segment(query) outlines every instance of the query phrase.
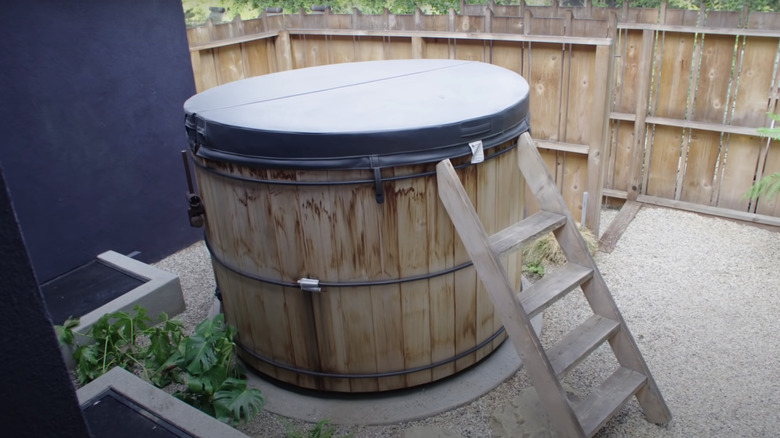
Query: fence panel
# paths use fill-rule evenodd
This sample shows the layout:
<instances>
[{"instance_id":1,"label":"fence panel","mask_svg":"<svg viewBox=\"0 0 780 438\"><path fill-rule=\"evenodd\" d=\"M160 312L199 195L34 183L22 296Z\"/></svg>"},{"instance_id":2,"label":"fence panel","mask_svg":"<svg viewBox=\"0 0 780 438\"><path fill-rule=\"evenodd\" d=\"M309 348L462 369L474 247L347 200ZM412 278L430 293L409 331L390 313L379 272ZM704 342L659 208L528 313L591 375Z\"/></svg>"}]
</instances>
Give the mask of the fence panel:
<instances>
[{"instance_id":1,"label":"fence panel","mask_svg":"<svg viewBox=\"0 0 780 438\"><path fill-rule=\"evenodd\" d=\"M780 208L773 200L745 201L740 196L758 177L780 169L780 152L776 143L769 143L755 134L755 128L769 124L765 113L777 106L777 80L773 65L778 50L780 14L766 13L680 11L663 6L657 9L538 6L516 5L499 6L492 3L485 5L461 5L462 15L423 15L419 10L413 15L316 14L266 15L254 20L198 27L188 31L196 86L199 91L236 79L289 69L343 62L389 59L428 58L475 60L496 64L522 74L529 80L532 130L547 164L573 213L580 211L583 191L588 191L595 204L593 182L600 179L609 197L628 198L725 216L779 224ZM609 97L609 126L600 131L601 116L591 111L603 99L594 93L611 68L614 83L602 87ZM611 35L617 25L615 60L595 61L599 37ZM600 150L605 143L603 157L591 152ZM619 22L609 21L615 13Z\"/></svg>"}]
</instances>

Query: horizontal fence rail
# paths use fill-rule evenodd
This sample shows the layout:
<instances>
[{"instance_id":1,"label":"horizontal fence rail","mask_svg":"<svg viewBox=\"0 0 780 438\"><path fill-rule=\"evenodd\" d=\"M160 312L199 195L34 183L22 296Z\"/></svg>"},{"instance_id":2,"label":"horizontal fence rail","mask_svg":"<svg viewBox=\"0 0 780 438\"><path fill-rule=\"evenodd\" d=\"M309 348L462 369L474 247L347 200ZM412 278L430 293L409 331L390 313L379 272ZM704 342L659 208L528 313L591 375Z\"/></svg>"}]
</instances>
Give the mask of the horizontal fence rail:
<instances>
[{"instance_id":1,"label":"horizontal fence rail","mask_svg":"<svg viewBox=\"0 0 780 438\"><path fill-rule=\"evenodd\" d=\"M257 19L207 25L187 30L197 91L243 78L317 65L372 60L442 58L472 60L497 64L523 75L531 85L530 107L531 129L549 169L574 216L585 218L586 227L597 231L601 196L633 200L766 224L780 225L780 206L773 199L747 200L740 196L757 178L780 170L780 146L757 135L756 127L771 126L766 113L777 111L778 89L777 66L780 37L780 14L747 12L687 11L669 9L605 8L592 7L566 8L556 6L496 5L460 5L461 14L425 15L418 9L414 15L374 15L329 13L263 14ZM529 214L538 207L528 204Z\"/></svg>"}]
</instances>

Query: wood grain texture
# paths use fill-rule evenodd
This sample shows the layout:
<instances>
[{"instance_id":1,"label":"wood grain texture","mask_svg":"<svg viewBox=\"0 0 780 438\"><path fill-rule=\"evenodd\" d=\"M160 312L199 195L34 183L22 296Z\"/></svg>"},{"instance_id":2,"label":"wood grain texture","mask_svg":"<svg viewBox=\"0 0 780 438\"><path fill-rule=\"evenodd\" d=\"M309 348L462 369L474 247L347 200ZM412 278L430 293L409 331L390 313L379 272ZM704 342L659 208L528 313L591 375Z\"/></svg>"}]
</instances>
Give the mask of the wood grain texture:
<instances>
[{"instance_id":1,"label":"wood grain texture","mask_svg":"<svg viewBox=\"0 0 780 438\"><path fill-rule=\"evenodd\" d=\"M490 248L487 234L481 224L479 217L448 160L444 160L437 167L439 194L472 260L477 267L478 273L499 313L508 333L536 388L542 402L551 417L555 417L559 421L558 427L569 436L582 436L583 434L573 410L566 400L566 395L559 381L555 378L550 363L545 358L542 346L512 287L507 280L506 274L498 257Z\"/></svg>"},{"instance_id":2,"label":"wood grain texture","mask_svg":"<svg viewBox=\"0 0 780 438\"><path fill-rule=\"evenodd\" d=\"M766 112L767 112L773 73L773 68L768 68L768 60L773 59L778 49L778 38L746 38L743 48L743 52L734 109L731 118L731 122L738 125L758 127L763 126L767 119Z\"/></svg>"},{"instance_id":3,"label":"wood grain texture","mask_svg":"<svg viewBox=\"0 0 780 438\"><path fill-rule=\"evenodd\" d=\"M455 272L455 319L460 326L455 335L456 354L464 352L477 344L477 287L479 281L476 272L473 267L469 267ZM473 166L460 170L459 177L466 191L474 196L476 192L477 170ZM470 259L460 237L455 238L455 257L456 263L460 260L466 261ZM472 353L456 361L455 365L456 371L463 370L476 362L476 354Z\"/></svg>"},{"instance_id":4,"label":"wood grain texture","mask_svg":"<svg viewBox=\"0 0 780 438\"><path fill-rule=\"evenodd\" d=\"M780 142L775 141L771 141L768 148L766 150L766 156L762 175L770 175L776 172L780 172ZM780 216L780 202L776 196L774 197L764 197L759 200L758 205L756 209L756 213L764 215L775 216Z\"/></svg>"},{"instance_id":5,"label":"wood grain texture","mask_svg":"<svg viewBox=\"0 0 780 438\"><path fill-rule=\"evenodd\" d=\"M732 135L728 139L725 155L721 157L722 172L718 185L719 189L717 207L726 208L746 212L750 200L743 199L742 194L753 184L753 175L760 157L761 140L757 137Z\"/></svg>"},{"instance_id":6,"label":"wood grain texture","mask_svg":"<svg viewBox=\"0 0 780 438\"><path fill-rule=\"evenodd\" d=\"M600 238L599 243L599 250L606 253L611 253L618 241L640 209L642 204L634 200L627 200L621 208L619 213L611 222Z\"/></svg>"},{"instance_id":7,"label":"wood grain texture","mask_svg":"<svg viewBox=\"0 0 780 438\"><path fill-rule=\"evenodd\" d=\"M647 377L647 388L637 393L637 398L648 420L655 423L664 424L671 420L671 413L652 377L649 370L614 301L603 278L590 254L581 234L571 218L561 197L534 146L530 135L526 133L520 136L518 144L518 163L532 192L537 199L542 209L567 216L567 225L553 232L569 263L574 263L592 270L592 278L581 285L584 295L594 313L618 322L622 327L609 341L614 354L621 366L634 370Z\"/></svg>"},{"instance_id":8,"label":"wood grain texture","mask_svg":"<svg viewBox=\"0 0 780 438\"><path fill-rule=\"evenodd\" d=\"M490 338L500 326L491 303L478 288L474 269L464 269L445 275L387 285L325 287L318 293L256 281L226 269L219 275L233 303L227 306L249 352L242 353L249 363L283 381L307 388L341 392L369 392L410 387L442 378L474 364L479 356L488 354L500 344L502 337L456 362L413 373L403 371L444 361ZM428 195L436 190L435 176L415 176L433 168L428 164L384 170L384 177L396 175L406 178L382 183L387 196L384 204L376 204L373 184L341 185L276 185L230 179L199 170L197 176L208 213L207 232L214 254L240 271L291 284L304 277L331 283L338 282L395 280L442 271L469 260L456 238L449 218L439 200ZM513 184L521 187L519 172L513 170L516 154L514 150L469 169L471 194L482 202L485 213L497 228L519 219L522 199L505 199ZM322 182L372 179L369 171L300 171L260 169L200 161L237 176L291 182ZM316 377L307 372L341 374L401 374L384 377ZM301 371L295 372L268 365L250 353ZM515 280L520 287L520 259L513 259Z\"/></svg>"},{"instance_id":9,"label":"wood grain texture","mask_svg":"<svg viewBox=\"0 0 780 438\"><path fill-rule=\"evenodd\" d=\"M418 178L395 181L394 193L385 199L397 216L397 224L399 275L403 278L424 274L427 270L430 239L419 238L426 235L427 205L425 183ZM430 314L428 310L429 300L428 294L414 282L401 283L401 296L405 370L431 364L430 342L431 334ZM431 381L431 370L406 375L407 386L413 386Z\"/></svg>"},{"instance_id":10,"label":"wood grain texture","mask_svg":"<svg viewBox=\"0 0 780 438\"><path fill-rule=\"evenodd\" d=\"M683 119L686 113L689 85L689 79L691 71L695 37L691 34L676 33L666 32L662 42L660 66L657 66L657 89L655 93L655 110L653 115L664 117Z\"/></svg>"},{"instance_id":11,"label":"wood grain texture","mask_svg":"<svg viewBox=\"0 0 780 438\"><path fill-rule=\"evenodd\" d=\"M456 333L454 275L449 274L428 279L428 290L430 314L430 359L432 363L446 360L456 355L455 333ZM430 241L437 243L428 245L427 264L429 272L438 272L454 265L454 240L457 239L451 222L438 197L429 195L437 190L435 178L426 178L425 183L427 223L433 233ZM435 380L455 373L455 363L451 362L447 364L433 369L431 378Z\"/></svg>"},{"instance_id":12,"label":"wood grain texture","mask_svg":"<svg viewBox=\"0 0 780 438\"><path fill-rule=\"evenodd\" d=\"M705 122L722 123L728 108L730 82L732 81L731 73L731 65L735 56L735 38L730 36L705 35L701 55L701 63L698 86L696 91L694 108L695 120Z\"/></svg>"},{"instance_id":13,"label":"wood grain texture","mask_svg":"<svg viewBox=\"0 0 780 438\"><path fill-rule=\"evenodd\" d=\"M333 224L335 240L334 251L330 256L337 269L337 278L339 282L350 282L368 279L364 262L367 258L364 233L366 229L364 208L373 208L370 190L356 186L330 186L329 190L333 197ZM341 316L344 333L346 360L346 368L349 374L374 374L378 372L376 356L367 352L377 351L372 314L372 300L369 287L340 288L340 307L334 311ZM350 379L350 392L373 392L378 390L378 379ZM335 181L366 178L366 171L331 171L328 179Z\"/></svg>"},{"instance_id":14,"label":"wood grain texture","mask_svg":"<svg viewBox=\"0 0 780 438\"><path fill-rule=\"evenodd\" d=\"M691 131L689 138L689 148L685 165L685 171L682 183L679 199L688 202L693 202L705 205L710 205L713 194L713 184L719 152L719 144L721 140L721 134L702 131Z\"/></svg>"},{"instance_id":15,"label":"wood grain texture","mask_svg":"<svg viewBox=\"0 0 780 438\"><path fill-rule=\"evenodd\" d=\"M563 76L563 53L561 45L547 44L532 44L529 53L529 76L527 76L530 88L529 100L530 104L529 112L532 129L535 137L545 140L553 140L564 141L559 132L559 123L561 119L561 98L564 87Z\"/></svg>"},{"instance_id":16,"label":"wood grain texture","mask_svg":"<svg viewBox=\"0 0 780 438\"><path fill-rule=\"evenodd\" d=\"M649 195L669 198L674 200L677 173L679 168L682 139L682 130L678 128L668 127L656 126L653 134L652 147L649 152L649 167L646 171L647 182L644 191Z\"/></svg>"}]
</instances>

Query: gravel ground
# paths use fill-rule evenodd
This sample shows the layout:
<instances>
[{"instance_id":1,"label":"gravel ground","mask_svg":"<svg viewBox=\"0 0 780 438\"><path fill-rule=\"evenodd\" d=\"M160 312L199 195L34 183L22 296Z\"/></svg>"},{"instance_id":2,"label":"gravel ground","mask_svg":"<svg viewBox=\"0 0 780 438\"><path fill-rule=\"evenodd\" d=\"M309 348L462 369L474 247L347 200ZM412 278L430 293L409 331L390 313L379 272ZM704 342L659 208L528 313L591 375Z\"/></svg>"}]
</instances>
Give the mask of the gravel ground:
<instances>
[{"instance_id":1,"label":"gravel ground","mask_svg":"<svg viewBox=\"0 0 780 438\"><path fill-rule=\"evenodd\" d=\"M646 422L635 400L628 403L596 436L601 437L702 437L777 436L780 429L780 334L778 316L780 309L780 233L740 223L674 210L646 207L641 209L611 254L598 253L597 262L675 418L664 428ZM492 412L518 396L530 384L522 368L517 374L489 393L467 405L424 420L388 426L336 426L337 434L353 433L356 438L397 437L412 426L435 426L468 437L493 437L489 422ZM215 286L207 253L202 242L158 262L157 266L180 275L187 308L178 318L191 328L205 317L211 305ZM549 345L588 316L587 307L581 293L572 293L546 311L542 342ZM567 376L565 380L578 394L606 377L614 360L608 348L604 346ZM264 412L240 430L255 437L284 437L289 427L306 427L304 423ZM602 230L616 216L616 209L602 211Z\"/></svg>"}]
</instances>

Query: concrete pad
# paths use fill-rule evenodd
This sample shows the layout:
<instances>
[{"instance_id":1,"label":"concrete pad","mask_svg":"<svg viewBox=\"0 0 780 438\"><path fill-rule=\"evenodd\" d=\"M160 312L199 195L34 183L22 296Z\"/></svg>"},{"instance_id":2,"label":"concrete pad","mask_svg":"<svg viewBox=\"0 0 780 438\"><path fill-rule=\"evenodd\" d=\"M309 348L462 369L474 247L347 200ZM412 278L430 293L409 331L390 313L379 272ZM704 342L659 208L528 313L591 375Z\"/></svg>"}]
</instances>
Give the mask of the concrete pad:
<instances>
[{"instance_id":1,"label":"concrete pad","mask_svg":"<svg viewBox=\"0 0 780 438\"><path fill-rule=\"evenodd\" d=\"M77 392L78 401L82 406L109 388L121 394L143 408L195 437L209 438L213 437L228 438L247 438L247 436L230 426L192 407L119 367L115 367L105 374L81 388Z\"/></svg>"},{"instance_id":2,"label":"concrete pad","mask_svg":"<svg viewBox=\"0 0 780 438\"><path fill-rule=\"evenodd\" d=\"M519 397L514 398L495 410L490 417L490 429L494 438L557 438L561 436L552 429L551 423L546 411L542 406L538 395L534 387L528 387L523 390ZM572 388L564 384L564 388L573 403L579 400Z\"/></svg>"},{"instance_id":3,"label":"concrete pad","mask_svg":"<svg viewBox=\"0 0 780 438\"><path fill-rule=\"evenodd\" d=\"M250 386L260 389L266 398L265 410L287 417L312 422L327 418L333 424L372 425L399 423L429 417L464 405L487 393L518 371L521 362L511 342L507 340L489 356L467 370L433 383L407 389L369 394L347 394L319 392L297 388L273 381L253 371L248 367L248 381ZM542 331L542 314L532 319L537 333Z\"/></svg>"},{"instance_id":4,"label":"concrete pad","mask_svg":"<svg viewBox=\"0 0 780 438\"><path fill-rule=\"evenodd\" d=\"M84 333L105 314L120 311L132 311L136 304L146 309L149 317L155 322L161 312L167 313L169 317L179 314L186 308L178 276L113 251L107 251L97 256L100 261L115 269L145 281L145 283L79 318L79 324L73 331L80 333ZM61 350L68 368L72 369L75 365L70 347L62 345ZM80 336L76 336L76 343L89 342L87 338Z\"/></svg>"}]
</instances>

